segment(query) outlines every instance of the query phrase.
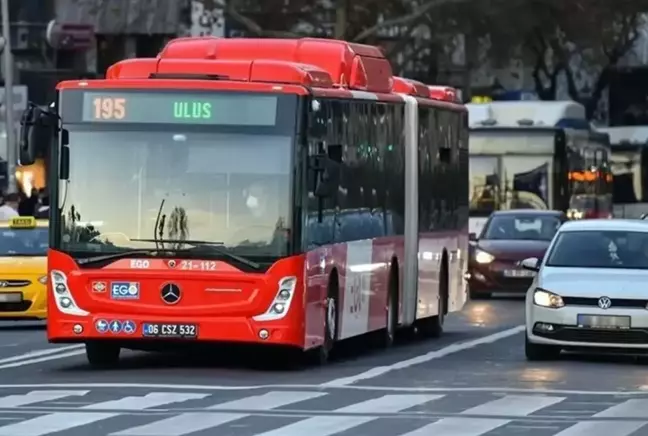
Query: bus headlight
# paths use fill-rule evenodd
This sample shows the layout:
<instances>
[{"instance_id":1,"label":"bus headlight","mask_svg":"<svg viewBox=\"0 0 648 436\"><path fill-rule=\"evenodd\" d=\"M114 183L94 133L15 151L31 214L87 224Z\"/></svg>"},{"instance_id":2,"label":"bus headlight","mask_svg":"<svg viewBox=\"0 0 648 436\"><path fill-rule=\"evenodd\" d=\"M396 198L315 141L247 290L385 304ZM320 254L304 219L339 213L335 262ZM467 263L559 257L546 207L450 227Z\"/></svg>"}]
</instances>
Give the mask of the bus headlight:
<instances>
[{"instance_id":1,"label":"bus headlight","mask_svg":"<svg viewBox=\"0 0 648 436\"><path fill-rule=\"evenodd\" d=\"M288 311L294 296L297 281L297 277L284 277L279 282L278 290L266 313L252 317L256 321L269 321L278 320L284 318Z\"/></svg>"},{"instance_id":2,"label":"bus headlight","mask_svg":"<svg viewBox=\"0 0 648 436\"><path fill-rule=\"evenodd\" d=\"M82 316L87 316L89 313L79 307L74 300L69 288L66 275L60 271L52 270L50 274L55 302L59 311L67 315Z\"/></svg>"}]
</instances>

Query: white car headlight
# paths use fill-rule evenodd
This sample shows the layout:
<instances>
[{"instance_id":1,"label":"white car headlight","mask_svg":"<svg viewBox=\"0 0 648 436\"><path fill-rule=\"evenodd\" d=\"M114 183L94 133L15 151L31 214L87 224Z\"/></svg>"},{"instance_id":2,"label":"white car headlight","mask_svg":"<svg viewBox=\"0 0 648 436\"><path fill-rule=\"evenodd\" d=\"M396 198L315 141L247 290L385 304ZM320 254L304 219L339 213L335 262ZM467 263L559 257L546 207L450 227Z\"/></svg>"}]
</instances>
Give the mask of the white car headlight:
<instances>
[{"instance_id":1,"label":"white car headlight","mask_svg":"<svg viewBox=\"0 0 648 436\"><path fill-rule=\"evenodd\" d=\"M476 262L482 264L486 264L490 263L495 260L495 257L489 253L479 249L476 249L474 256Z\"/></svg>"},{"instance_id":2,"label":"white car headlight","mask_svg":"<svg viewBox=\"0 0 648 436\"><path fill-rule=\"evenodd\" d=\"M534 304L542 307L551 308L560 308L564 306L564 302L562 298L558 295L548 291L538 288L534 292L533 298Z\"/></svg>"}]
</instances>

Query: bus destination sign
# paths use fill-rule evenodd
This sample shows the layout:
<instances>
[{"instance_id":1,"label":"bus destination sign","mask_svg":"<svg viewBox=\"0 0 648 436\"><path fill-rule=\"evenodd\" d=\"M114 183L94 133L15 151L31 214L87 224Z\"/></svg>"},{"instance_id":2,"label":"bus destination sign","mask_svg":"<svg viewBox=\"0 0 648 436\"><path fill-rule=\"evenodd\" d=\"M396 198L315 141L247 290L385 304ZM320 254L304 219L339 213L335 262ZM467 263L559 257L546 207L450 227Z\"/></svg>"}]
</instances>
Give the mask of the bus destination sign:
<instances>
[{"instance_id":1,"label":"bus destination sign","mask_svg":"<svg viewBox=\"0 0 648 436\"><path fill-rule=\"evenodd\" d=\"M83 96L83 122L116 123L192 124L231 126L274 126L276 122L278 97L273 95L236 94L209 92L198 93L176 92L116 92L104 91L100 92L86 91Z\"/></svg>"}]
</instances>

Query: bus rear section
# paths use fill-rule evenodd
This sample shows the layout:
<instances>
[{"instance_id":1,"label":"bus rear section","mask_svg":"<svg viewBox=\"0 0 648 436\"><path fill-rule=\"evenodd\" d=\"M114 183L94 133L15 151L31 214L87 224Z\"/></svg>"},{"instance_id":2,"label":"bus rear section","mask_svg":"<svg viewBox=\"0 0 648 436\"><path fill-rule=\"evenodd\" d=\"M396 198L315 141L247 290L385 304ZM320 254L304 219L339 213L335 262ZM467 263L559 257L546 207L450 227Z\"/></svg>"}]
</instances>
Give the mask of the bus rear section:
<instances>
[{"instance_id":1,"label":"bus rear section","mask_svg":"<svg viewBox=\"0 0 648 436\"><path fill-rule=\"evenodd\" d=\"M387 345L393 340L393 327L409 328L425 318L442 324L445 311L459 309L466 296L455 286L452 291L440 291L440 278L460 276L462 220L446 212L444 222L427 223L427 232L439 236L433 252L419 253L418 200L406 208L406 198L421 191L415 156L417 148L415 134L406 141L400 133L418 124L418 112L406 109L405 97L392 89L391 67L378 48L327 40L178 39L169 43L156 59L130 59L110 67L106 80L61 82L55 114L30 110L30 138L41 138L59 114L63 128L56 133L51 156L59 183L51 193L62 213L50 214L48 338L52 342L84 342L90 363L101 366L117 364L121 348L143 349L165 348L179 342L226 342L273 345L311 352L318 362L325 362L336 341L379 331ZM463 130L458 120L444 146L457 156ZM406 269L407 260L423 256L431 280L419 282L420 265ZM427 96L425 103L461 117L465 110L456 103L435 103ZM429 287L435 286L422 313L418 308L419 285ZM438 187L446 183L440 173L462 165L453 158L437 167ZM20 154L29 161L31 143ZM446 197L445 210L459 203ZM435 212L425 201L429 216Z\"/></svg>"}]
</instances>

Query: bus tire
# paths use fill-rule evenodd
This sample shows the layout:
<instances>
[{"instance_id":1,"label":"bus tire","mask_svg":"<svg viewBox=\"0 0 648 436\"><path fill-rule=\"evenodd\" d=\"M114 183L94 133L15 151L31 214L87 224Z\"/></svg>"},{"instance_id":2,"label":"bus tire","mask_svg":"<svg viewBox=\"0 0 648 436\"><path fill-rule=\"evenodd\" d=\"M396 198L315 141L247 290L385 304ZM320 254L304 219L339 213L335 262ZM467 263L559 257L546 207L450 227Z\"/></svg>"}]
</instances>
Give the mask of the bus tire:
<instances>
[{"instance_id":1,"label":"bus tire","mask_svg":"<svg viewBox=\"0 0 648 436\"><path fill-rule=\"evenodd\" d=\"M85 347L87 360L91 367L101 369L106 369L116 367L119 362L121 348L117 345L109 342L104 342L98 341L96 342L86 342Z\"/></svg>"},{"instance_id":2,"label":"bus tire","mask_svg":"<svg viewBox=\"0 0 648 436\"><path fill-rule=\"evenodd\" d=\"M445 318L448 308L448 289L449 283L447 262L447 258L444 253L441 266L438 294L439 295L438 308L438 314L432 317L426 318L420 321L418 328L421 335L426 338L437 338L442 337Z\"/></svg>"},{"instance_id":3,"label":"bus tire","mask_svg":"<svg viewBox=\"0 0 648 436\"><path fill-rule=\"evenodd\" d=\"M339 283L337 271L333 271L330 277L327 292L324 333L324 340L321 346L314 350L309 360L316 365L324 365L329 362L331 351L333 350L338 331L339 321L338 305L339 299Z\"/></svg>"}]
</instances>

